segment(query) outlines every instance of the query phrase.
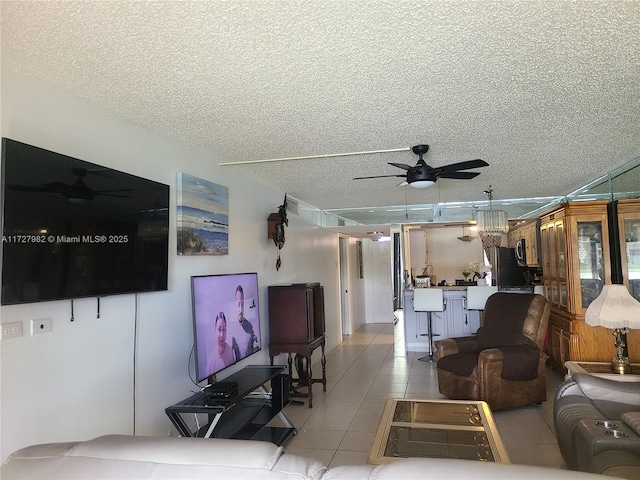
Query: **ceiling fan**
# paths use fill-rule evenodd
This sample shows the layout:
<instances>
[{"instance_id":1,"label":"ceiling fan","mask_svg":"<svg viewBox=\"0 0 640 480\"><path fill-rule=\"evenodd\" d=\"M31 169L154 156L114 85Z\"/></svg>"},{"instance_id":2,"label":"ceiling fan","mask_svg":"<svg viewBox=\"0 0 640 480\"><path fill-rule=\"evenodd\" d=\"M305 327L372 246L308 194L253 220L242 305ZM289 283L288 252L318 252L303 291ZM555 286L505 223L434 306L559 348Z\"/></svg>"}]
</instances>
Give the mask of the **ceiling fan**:
<instances>
[{"instance_id":1,"label":"ceiling fan","mask_svg":"<svg viewBox=\"0 0 640 480\"><path fill-rule=\"evenodd\" d=\"M45 183L40 186L14 185L9 185L8 188L15 191L43 193L48 193L61 194L72 203L80 204L90 202L96 195L125 198L134 198L130 196L114 194L117 192L127 192L133 189L94 190L86 185L83 179L89 171L85 168L72 168L72 174L78 178L74 184L67 184L60 182L51 182Z\"/></svg>"},{"instance_id":2,"label":"ceiling fan","mask_svg":"<svg viewBox=\"0 0 640 480\"><path fill-rule=\"evenodd\" d=\"M429 145L421 144L412 147L411 151L419 157L417 164L414 166L398 163L389 162L390 165L405 170L405 174L386 175L359 177L355 177L354 180L394 177L406 178L406 183L412 187L421 189L430 187L436 182L438 178L463 179L471 179L479 175L479 172L468 172L460 171L476 168L484 167L489 165L486 161L479 159L471 160L447 165L440 167L431 167L423 160L423 156L429 149Z\"/></svg>"}]
</instances>

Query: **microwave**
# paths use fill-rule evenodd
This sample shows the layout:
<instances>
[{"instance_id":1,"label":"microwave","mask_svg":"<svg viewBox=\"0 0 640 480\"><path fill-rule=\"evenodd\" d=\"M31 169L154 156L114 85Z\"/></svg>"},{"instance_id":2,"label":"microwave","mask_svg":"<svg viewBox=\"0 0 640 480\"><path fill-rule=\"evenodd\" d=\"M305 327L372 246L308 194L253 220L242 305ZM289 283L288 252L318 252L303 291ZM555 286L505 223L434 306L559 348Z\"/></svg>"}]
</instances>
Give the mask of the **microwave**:
<instances>
[{"instance_id":1,"label":"microwave","mask_svg":"<svg viewBox=\"0 0 640 480\"><path fill-rule=\"evenodd\" d=\"M516 243L515 250L515 254L518 265L527 266L526 255L526 243L525 239L521 239Z\"/></svg>"}]
</instances>

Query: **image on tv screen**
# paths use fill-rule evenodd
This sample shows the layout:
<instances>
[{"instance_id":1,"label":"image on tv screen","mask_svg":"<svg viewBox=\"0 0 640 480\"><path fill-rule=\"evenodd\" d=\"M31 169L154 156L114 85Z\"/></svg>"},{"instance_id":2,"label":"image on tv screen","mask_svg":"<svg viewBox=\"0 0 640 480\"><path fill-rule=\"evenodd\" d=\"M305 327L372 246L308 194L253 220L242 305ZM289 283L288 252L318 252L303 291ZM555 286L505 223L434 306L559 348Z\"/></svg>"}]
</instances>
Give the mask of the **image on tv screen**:
<instances>
[{"instance_id":1,"label":"image on tv screen","mask_svg":"<svg viewBox=\"0 0 640 480\"><path fill-rule=\"evenodd\" d=\"M260 322L257 273L232 274L196 276L191 277L195 352L197 381L200 382L256 352L261 349Z\"/></svg>"}]
</instances>

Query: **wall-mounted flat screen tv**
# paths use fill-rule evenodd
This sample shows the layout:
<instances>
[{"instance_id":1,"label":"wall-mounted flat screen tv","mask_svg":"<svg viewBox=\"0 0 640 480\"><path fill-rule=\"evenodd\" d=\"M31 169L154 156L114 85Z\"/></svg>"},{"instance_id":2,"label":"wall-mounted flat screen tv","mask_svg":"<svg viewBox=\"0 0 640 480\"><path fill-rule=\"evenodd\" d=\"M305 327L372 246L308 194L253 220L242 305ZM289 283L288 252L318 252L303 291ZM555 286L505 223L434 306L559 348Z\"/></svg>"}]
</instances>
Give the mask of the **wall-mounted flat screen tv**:
<instances>
[{"instance_id":1,"label":"wall-mounted flat screen tv","mask_svg":"<svg viewBox=\"0 0 640 480\"><path fill-rule=\"evenodd\" d=\"M198 382L208 379L224 369L261 350L260 315L258 297L258 280L257 273L230 274L195 276L191 277L196 374Z\"/></svg>"},{"instance_id":2,"label":"wall-mounted flat screen tv","mask_svg":"<svg viewBox=\"0 0 640 480\"><path fill-rule=\"evenodd\" d=\"M2 279L1 304L7 305L138 292L166 290L168 270L169 187L170 186L9 139L2 138Z\"/></svg>"}]
</instances>

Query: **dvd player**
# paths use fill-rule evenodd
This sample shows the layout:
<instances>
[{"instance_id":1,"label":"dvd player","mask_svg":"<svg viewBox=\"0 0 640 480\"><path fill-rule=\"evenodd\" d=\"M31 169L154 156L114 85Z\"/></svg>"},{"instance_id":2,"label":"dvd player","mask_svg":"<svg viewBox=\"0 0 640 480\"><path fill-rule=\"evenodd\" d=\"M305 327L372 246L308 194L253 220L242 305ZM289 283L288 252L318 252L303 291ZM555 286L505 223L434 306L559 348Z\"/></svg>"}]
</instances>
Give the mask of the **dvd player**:
<instances>
[{"instance_id":1,"label":"dvd player","mask_svg":"<svg viewBox=\"0 0 640 480\"><path fill-rule=\"evenodd\" d=\"M204 389L203 394L206 399L215 399L228 398L237 393L238 389L238 382L217 382Z\"/></svg>"}]
</instances>

